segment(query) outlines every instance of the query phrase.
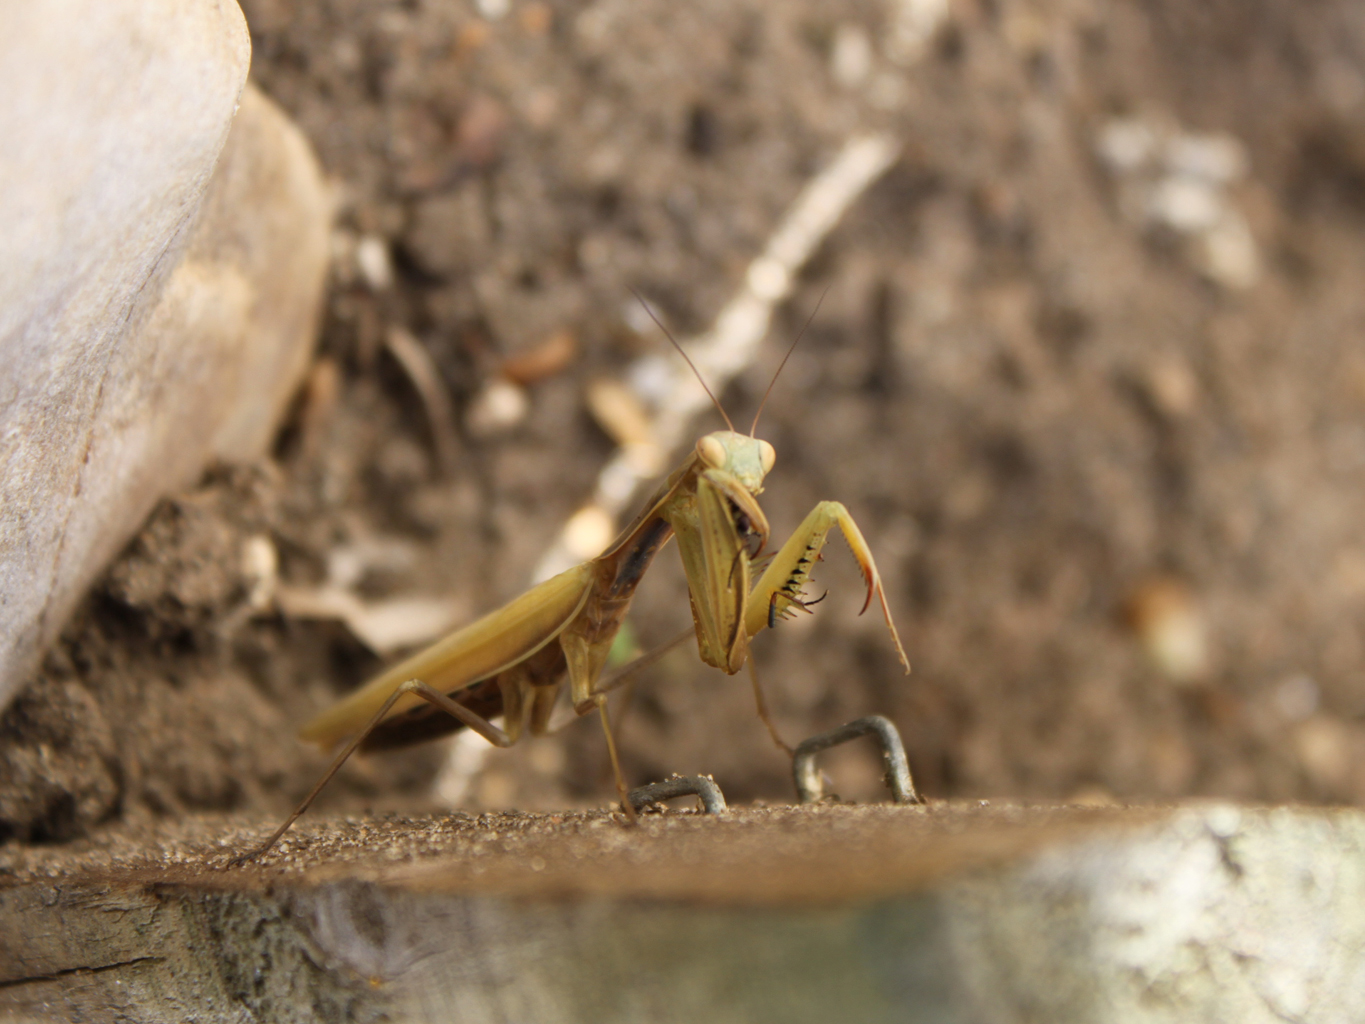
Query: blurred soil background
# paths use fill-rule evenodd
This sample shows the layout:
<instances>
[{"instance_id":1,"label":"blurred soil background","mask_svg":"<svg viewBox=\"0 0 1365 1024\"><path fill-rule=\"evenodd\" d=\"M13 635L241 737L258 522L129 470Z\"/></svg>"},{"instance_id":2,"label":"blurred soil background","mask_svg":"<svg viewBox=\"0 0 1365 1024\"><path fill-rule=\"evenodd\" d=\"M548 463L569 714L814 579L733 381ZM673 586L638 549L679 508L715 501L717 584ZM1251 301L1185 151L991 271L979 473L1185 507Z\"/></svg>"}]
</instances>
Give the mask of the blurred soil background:
<instances>
[{"instance_id":1,"label":"blurred soil background","mask_svg":"<svg viewBox=\"0 0 1365 1024\"><path fill-rule=\"evenodd\" d=\"M457 624L518 594L566 518L587 499L614 444L589 412L588 390L664 344L629 292L639 290L681 338L707 328L800 188L855 131L890 131L905 146L897 164L861 198L809 265L757 363L721 396L736 423L747 424L790 339L825 296L759 427L779 453L762 502L780 540L824 497L846 503L874 549L915 674L903 676L838 538L816 572L816 614L759 637L755 649L777 721L791 741L873 711L897 721L927 796L1028 796L1098 801L1189 796L1354 803L1365 797L1365 287L1365 9L1343 0L957 0L427 1L247 0L256 82L298 120L337 185L335 260L318 360L269 464L215 469L199 490L165 503L97 589L32 684L0 718L0 835L24 841L75 837L101 821L213 810L282 813L314 782L326 759L293 738L302 721L374 672L417 620ZM590 719L482 760L466 742L356 759L323 799L331 808L552 808L604 804L613 794L599 727ZM791 799L789 770L754 716L748 681L701 667L689 643L642 677L619 737L631 783L710 771L732 801ZM631 625L646 650L691 621L677 555L665 549L640 592ZM880 798L872 750L848 748L828 760L843 797ZM315 609L320 594L358 610L349 624ZM435 385L454 405L449 427L421 396Z\"/></svg>"}]
</instances>

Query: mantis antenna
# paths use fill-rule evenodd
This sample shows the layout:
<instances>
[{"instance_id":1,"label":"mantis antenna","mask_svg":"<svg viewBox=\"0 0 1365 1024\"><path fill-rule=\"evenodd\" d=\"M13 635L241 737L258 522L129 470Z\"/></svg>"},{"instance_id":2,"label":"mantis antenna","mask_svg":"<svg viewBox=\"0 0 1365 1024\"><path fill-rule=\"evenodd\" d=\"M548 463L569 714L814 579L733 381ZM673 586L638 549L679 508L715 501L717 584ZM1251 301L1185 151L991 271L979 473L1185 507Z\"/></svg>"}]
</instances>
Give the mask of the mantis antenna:
<instances>
[{"instance_id":1,"label":"mantis antenna","mask_svg":"<svg viewBox=\"0 0 1365 1024\"><path fill-rule=\"evenodd\" d=\"M639 292L632 288L631 292L641 304L649 316L665 335L686 362L706 392L732 432L736 432L732 422L691 359L683 348L655 314Z\"/></svg>"},{"instance_id":2,"label":"mantis antenna","mask_svg":"<svg viewBox=\"0 0 1365 1024\"><path fill-rule=\"evenodd\" d=\"M755 437L758 419L779 376L797 345L810 325L819 309L829 289L827 285L809 316L778 367L761 401L751 426L750 437Z\"/></svg>"}]
</instances>

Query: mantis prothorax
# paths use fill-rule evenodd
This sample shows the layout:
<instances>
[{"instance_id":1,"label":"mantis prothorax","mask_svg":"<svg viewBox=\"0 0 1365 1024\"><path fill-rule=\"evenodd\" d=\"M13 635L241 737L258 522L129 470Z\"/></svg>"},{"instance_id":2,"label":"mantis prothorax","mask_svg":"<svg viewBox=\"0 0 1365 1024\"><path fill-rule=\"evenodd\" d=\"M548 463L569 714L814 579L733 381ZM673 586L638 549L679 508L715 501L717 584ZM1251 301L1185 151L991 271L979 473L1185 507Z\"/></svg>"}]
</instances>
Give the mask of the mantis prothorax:
<instances>
[{"instance_id":1,"label":"mantis prothorax","mask_svg":"<svg viewBox=\"0 0 1365 1024\"><path fill-rule=\"evenodd\" d=\"M866 580L865 610L877 598L901 663L910 671L871 551L847 509L836 501L820 501L772 558L754 585L750 567L765 551L770 527L757 499L777 457L771 443L755 437L757 414L749 436L737 432L712 394L730 429L706 434L604 553L537 585L514 600L391 667L307 724L299 736L328 748L347 740L325 775L281 827L242 861L270 849L353 752L402 746L467 727L498 747L512 746L526 730L535 736L546 733L560 687L566 680L576 714L600 713L623 811L633 816L611 728L602 671L640 579L669 537L676 537L688 584L699 653L703 661L732 675L748 664L759 713L775 742L791 755L768 716L750 650L750 638L806 606L801 592L833 526L840 528ZM490 720L502 714L501 729Z\"/></svg>"}]
</instances>

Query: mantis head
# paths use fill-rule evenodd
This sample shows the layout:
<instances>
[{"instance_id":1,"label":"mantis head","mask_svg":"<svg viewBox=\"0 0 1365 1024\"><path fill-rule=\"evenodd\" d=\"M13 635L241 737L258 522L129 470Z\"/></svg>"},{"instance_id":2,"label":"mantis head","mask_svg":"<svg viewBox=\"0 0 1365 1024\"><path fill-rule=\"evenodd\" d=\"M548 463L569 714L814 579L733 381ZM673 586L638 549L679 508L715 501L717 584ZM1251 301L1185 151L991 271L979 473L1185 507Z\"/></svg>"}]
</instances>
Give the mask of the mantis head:
<instances>
[{"instance_id":1,"label":"mantis head","mask_svg":"<svg viewBox=\"0 0 1365 1024\"><path fill-rule=\"evenodd\" d=\"M769 442L729 430L708 433L698 440L696 447L697 457L706 467L724 472L734 477L745 489L754 494L762 493L762 480L775 464L775 450Z\"/></svg>"},{"instance_id":2,"label":"mantis head","mask_svg":"<svg viewBox=\"0 0 1365 1024\"><path fill-rule=\"evenodd\" d=\"M646 312L686 362L726 423L728 430L710 433L699 439L696 448L697 457L705 467L728 474L753 495L761 493L763 480L775 463L775 450L771 444L755 437L758 420L777 379L823 302L824 293L779 365L760 402L748 435L738 434L725 410L686 351L671 334L638 292L633 292Z\"/></svg>"}]
</instances>

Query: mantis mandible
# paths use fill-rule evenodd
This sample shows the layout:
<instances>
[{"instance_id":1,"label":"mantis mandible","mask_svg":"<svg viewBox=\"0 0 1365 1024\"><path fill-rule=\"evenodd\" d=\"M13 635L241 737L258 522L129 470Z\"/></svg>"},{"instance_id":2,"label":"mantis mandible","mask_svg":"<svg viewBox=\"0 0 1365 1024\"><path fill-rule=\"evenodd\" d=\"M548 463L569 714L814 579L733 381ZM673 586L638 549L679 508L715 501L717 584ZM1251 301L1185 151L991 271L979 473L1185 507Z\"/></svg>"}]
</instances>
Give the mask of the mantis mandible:
<instances>
[{"instance_id":1,"label":"mantis mandible","mask_svg":"<svg viewBox=\"0 0 1365 1024\"><path fill-rule=\"evenodd\" d=\"M705 434L604 553L535 586L512 601L388 669L304 726L299 737L327 748L348 739L325 774L291 816L263 844L237 859L242 862L267 851L305 810L352 752L403 746L467 727L498 747L511 747L524 733L545 734L562 684L567 680L575 714L599 712L623 810L633 818L608 713L607 692L620 680L599 684L608 655L641 578L667 540L676 537L688 585L699 654L704 662L734 676L748 664L759 714L777 745L792 754L769 718L750 650L750 638L808 605L801 595L832 527L839 527L862 572L867 589L863 612L877 598L897 653L908 674L910 666L894 625L873 555L847 508L835 501L820 501L772 558L754 585L752 565L763 558L770 530L757 498L777 456L771 443L755 437L758 414L748 435L737 433L715 396L705 388L730 429ZM490 720L502 714L501 729ZM690 366L692 361L669 335Z\"/></svg>"}]
</instances>

